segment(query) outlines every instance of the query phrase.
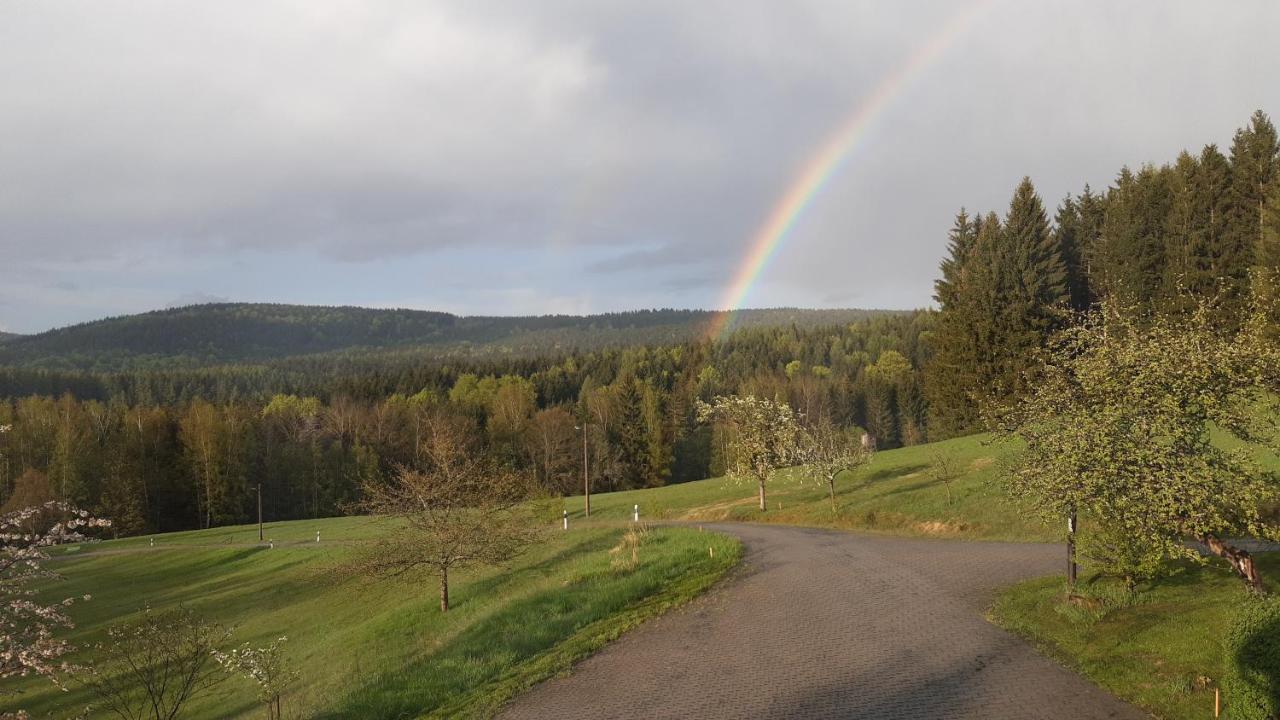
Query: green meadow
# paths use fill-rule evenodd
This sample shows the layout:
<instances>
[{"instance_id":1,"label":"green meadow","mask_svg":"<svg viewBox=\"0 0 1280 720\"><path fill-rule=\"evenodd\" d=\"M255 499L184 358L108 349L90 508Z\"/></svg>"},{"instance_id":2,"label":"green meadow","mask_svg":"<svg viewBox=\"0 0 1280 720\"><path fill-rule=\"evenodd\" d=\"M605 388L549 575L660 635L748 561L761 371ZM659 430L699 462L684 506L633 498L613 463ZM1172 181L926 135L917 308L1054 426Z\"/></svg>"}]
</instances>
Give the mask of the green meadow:
<instances>
[{"instance_id":1,"label":"green meadow","mask_svg":"<svg viewBox=\"0 0 1280 720\"><path fill-rule=\"evenodd\" d=\"M994 622L1017 634L1115 694L1169 720L1213 718L1215 691L1224 675L1226 658L1221 641L1234 613L1248 598L1243 584L1219 562L1204 566L1182 564L1168 577L1144 585L1136 595L1128 595L1107 579L1083 584L1079 592L1104 602L1103 608L1092 610L1065 604L1062 578L1050 577L1020 583L1002 594L989 613ZM1259 554L1260 569L1273 588L1280 577L1280 553ZM1221 698L1229 711L1231 697Z\"/></svg>"},{"instance_id":2,"label":"green meadow","mask_svg":"<svg viewBox=\"0 0 1280 720\"><path fill-rule=\"evenodd\" d=\"M798 469L781 470L767 487L768 511L759 511L755 484L720 477L658 488L593 495L591 520L628 520L638 504L641 518L695 522L730 521L757 521L899 534L982 540L1058 541L1062 534L1012 505L999 484L1000 465L1011 457L1012 448L994 444L989 435L979 435L874 453L871 463L837 478L836 508L833 512L826 484L805 477ZM948 488L929 473L937 454L951 455L961 471ZM572 522L583 519L583 498L579 495L565 500Z\"/></svg>"},{"instance_id":3,"label":"green meadow","mask_svg":"<svg viewBox=\"0 0 1280 720\"><path fill-rule=\"evenodd\" d=\"M406 581L333 581L328 570L348 552L352 541L379 532L379 523L360 517L268 524L275 548L258 546L256 525L158 536L155 548L148 537L85 546L53 562L65 578L49 589L50 597L93 595L72 609L77 626L69 638L83 648L103 637L104 629L147 605L158 609L183 604L202 616L235 629L231 642L261 645L287 635L286 653L302 681L285 699L286 717L365 718L369 717L486 716L520 690L561 671L631 627L704 591L738 561L740 545L726 536L682 528L658 528L645 533L634 568L617 566L613 550L626 531L621 527L595 527L558 531L506 568L463 573L453 583L453 610L440 613L435 580L429 577ZM262 712L247 681L230 677L212 694L190 705L190 718L258 717ZM27 682L16 702L35 717L68 716L92 701L87 691L71 682L69 692L60 692L47 683Z\"/></svg>"}]
</instances>

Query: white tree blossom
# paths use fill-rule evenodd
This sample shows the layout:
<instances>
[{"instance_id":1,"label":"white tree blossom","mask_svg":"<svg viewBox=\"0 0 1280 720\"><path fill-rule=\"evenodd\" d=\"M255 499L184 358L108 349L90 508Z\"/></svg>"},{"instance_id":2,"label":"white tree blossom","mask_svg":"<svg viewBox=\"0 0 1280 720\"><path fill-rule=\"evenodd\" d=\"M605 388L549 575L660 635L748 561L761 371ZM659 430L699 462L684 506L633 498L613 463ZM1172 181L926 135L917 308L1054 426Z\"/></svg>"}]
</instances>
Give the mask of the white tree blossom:
<instances>
[{"instance_id":1,"label":"white tree blossom","mask_svg":"<svg viewBox=\"0 0 1280 720\"><path fill-rule=\"evenodd\" d=\"M84 532L89 529L110 527L110 522L62 502L50 502L0 515L0 680L32 676L44 677L65 690L60 677L76 670L64 657L75 648L56 634L61 630L75 627L67 611L76 600L90 600L90 595L48 603L38 599L35 587L38 583L61 577L44 566L50 557L49 549L59 544L93 542Z\"/></svg>"}]
</instances>

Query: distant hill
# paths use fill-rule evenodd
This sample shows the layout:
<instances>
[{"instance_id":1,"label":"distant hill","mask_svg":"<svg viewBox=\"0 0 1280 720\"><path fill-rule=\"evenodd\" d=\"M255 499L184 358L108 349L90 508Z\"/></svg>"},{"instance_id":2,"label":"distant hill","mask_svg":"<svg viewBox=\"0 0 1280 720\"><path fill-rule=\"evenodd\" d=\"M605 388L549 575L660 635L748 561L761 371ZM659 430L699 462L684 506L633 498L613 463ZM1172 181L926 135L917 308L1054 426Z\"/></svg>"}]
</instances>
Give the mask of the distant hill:
<instances>
[{"instance_id":1,"label":"distant hill","mask_svg":"<svg viewBox=\"0 0 1280 720\"><path fill-rule=\"evenodd\" d=\"M0 344L10 340L18 338L23 336L17 334L0 331Z\"/></svg>"},{"instance_id":2,"label":"distant hill","mask_svg":"<svg viewBox=\"0 0 1280 720\"><path fill-rule=\"evenodd\" d=\"M696 310L647 310L586 316L464 317L438 312L398 309L233 303L197 305L104 319L30 335L6 337L0 344L0 365L54 369L104 371L263 363L284 358L339 352L370 352L419 349L441 354L455 352L542 353L626 345L680 342L705 333L720 313ZM787 325L810 327L847 324L870 316L895 312L874 310L814 310L784 308L739 311L732 322L735 328Z\"/></svg>"}]
</instances>

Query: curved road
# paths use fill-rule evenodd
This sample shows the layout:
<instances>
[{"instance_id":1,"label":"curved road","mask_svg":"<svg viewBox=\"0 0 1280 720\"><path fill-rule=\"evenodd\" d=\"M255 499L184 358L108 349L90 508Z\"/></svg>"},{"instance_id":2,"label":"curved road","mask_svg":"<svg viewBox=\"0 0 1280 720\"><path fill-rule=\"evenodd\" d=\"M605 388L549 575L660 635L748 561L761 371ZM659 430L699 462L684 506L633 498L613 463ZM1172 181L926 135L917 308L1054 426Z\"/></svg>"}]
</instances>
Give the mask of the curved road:
<instances>
[{"instance_id":1,"label":"curved road","mask_svg":"<svg viewBox=\"0 0 1280 720\"><path fill-rule=\"evenodd\" d=\"M570 676L548 680L517 699L503 712L505 718L1069 718L1073 720L1148 717L985 621L982 614L999 586L1061 570L1064 551L1056 545L955 542L893 538L768 525L708 525L741 538L746 548L743 565L713 590L683 608L645 624L576 666Z\"/></svg>"}]
</instances>

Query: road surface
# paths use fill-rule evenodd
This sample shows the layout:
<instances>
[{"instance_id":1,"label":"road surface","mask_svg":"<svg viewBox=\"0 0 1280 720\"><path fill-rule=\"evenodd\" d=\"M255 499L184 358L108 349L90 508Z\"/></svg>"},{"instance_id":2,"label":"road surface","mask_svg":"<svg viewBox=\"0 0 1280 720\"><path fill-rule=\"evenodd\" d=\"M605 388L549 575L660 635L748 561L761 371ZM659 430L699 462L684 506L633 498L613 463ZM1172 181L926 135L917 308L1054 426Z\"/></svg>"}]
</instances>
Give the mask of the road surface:
<instances>
[{"instance_id":1,"label":"road surface","mask_svg":"<svg viewBox=\"0 0 1280 720\"><path fill-rule=\"evenodd\" d=\"M692 603L642 626L576 666L568 677L550 679L515 700L501 716L509 719L620 718L988 718L1045 719L1144 718L1148 715L1117 699L982 618L997 589L1017 581L1062 570L1064 550L1058 545L965 542L895 538L759 524L707 526L739 537L747 547L743 564L726 581Z\"/></svg>"}]
</instances>

